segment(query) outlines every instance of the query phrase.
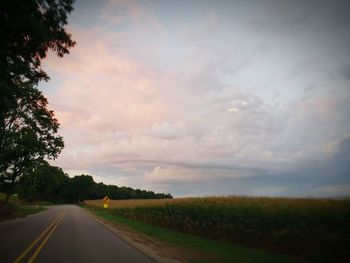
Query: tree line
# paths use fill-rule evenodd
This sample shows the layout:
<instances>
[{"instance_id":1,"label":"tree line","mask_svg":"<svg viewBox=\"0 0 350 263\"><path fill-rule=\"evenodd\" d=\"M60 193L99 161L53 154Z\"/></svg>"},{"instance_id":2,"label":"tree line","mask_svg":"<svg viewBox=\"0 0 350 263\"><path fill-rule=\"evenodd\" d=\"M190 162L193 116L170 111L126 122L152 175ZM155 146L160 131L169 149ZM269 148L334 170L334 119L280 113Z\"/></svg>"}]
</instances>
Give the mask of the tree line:
<instances>
[{"instance_id":1,"label":"tree line","mask_svg":"<svg viewBox=\"0 0 350 263\"><path fill-rule=\"evenodd\" d=\"M71 178L59 167L51 166L46 163L30 174L23 176L16 187L16 193L22 198L32 202L40 201L47 201L55 203L78 203L84 200L91 199L102 199L105 195L112 199L157 199L172 198L171 194L157 193L150 191L135 189L128 187L121 187L114 185L107 185L103 183L96 183L90 175L78 175Z\"/></svg>"}]
</instances>

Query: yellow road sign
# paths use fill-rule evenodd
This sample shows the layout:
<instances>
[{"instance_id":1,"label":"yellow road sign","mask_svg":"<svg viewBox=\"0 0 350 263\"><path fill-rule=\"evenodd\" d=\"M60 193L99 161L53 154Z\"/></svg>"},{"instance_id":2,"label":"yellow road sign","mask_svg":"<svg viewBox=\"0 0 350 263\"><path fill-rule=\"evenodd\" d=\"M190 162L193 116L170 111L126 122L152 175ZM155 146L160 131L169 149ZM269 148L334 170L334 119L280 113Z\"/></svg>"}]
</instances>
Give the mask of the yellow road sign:
<instances>
[{"instance_id":1,"label":"yellow road sign","mask_svg":"<svg viewBox=\"0 0 350 263\"><path fill-rule=\"evenodd\" d=\"M104 208L108 208L108 205L110 200L108 196L105 196L103 199L103 206Z\"/></svg>"}]
</instances>

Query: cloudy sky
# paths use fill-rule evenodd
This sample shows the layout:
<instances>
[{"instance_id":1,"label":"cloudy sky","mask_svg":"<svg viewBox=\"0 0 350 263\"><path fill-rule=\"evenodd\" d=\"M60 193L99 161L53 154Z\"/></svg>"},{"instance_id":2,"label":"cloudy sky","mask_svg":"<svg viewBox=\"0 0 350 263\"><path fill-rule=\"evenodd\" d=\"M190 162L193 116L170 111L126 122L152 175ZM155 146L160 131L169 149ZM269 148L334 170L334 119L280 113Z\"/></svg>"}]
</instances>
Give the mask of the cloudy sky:
<instances>
[{"instance_id":1,"label":"cloudy sky","mask_svg":"<svg viewBox=\"0 0 350 263\"><path fill-rule=\"evenodd\" d=\"M43 65L52 79L48 83L40 84L61 124L60 134L64 136L66 146L59 158L53 164L62 167L70 176L83 173L94 175L95 181L171 193L175 196L223 195L316 196L338 196L350 194L350 7L347 1L304 1L299 0L251 1L94 1L78 0L70 17L68 29L78 43L64 59L50 55Z\"/></svg>"}]
</instances>

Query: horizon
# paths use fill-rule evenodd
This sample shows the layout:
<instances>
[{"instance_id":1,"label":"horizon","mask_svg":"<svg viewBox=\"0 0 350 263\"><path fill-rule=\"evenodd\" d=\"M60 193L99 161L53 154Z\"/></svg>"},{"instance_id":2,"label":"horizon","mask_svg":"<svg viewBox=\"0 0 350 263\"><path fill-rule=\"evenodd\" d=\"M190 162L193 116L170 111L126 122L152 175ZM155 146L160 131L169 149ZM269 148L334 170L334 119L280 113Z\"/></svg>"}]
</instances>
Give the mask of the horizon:
<instances>
[{"instance_id":1,"label":"horizon","mask_svg":"<svg viewBox=\"0 0 350 263\"><path fill-rule=\"evenodd\" d=\"M285 197L344 197L350 195L350 55L350 20L348 16L349 4L345 1L239 1L178 1L174 2L152 1L78 1L69 17L67 29L77 44L63 60L51 54L43 62L43 67L50 77L50 81L39 84L61 125L59 132L64 138L65 147L58 159L50 163L61 168L70 175L91 174L95 181L159 192L170 193L175 197L230 195Z\"/></svg>"}]
</instances>

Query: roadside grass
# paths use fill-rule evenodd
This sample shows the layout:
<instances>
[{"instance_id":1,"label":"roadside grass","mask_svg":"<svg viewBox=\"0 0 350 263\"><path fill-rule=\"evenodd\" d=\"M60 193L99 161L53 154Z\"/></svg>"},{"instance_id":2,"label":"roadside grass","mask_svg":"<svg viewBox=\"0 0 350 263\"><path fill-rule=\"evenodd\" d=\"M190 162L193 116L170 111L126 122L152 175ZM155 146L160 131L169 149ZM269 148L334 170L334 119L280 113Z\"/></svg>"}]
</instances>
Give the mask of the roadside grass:
<instances>
[{"instance_id":1,"label":"roadside grass","mask_svg":"<svg viewBox=\"0 0 350 263\"><path fill-rule=\"evenodd\" d=\"M15 204L16 205L20 205L21 203L21 202L20 198L16 195L11 195L9 199L9 203ZM5 194L0 192L0 202L4 202L6 197L6 195Z\"/></svg>"},{"instance_id":2,"label":"roadside grass","mask_svg":"<svg viewBox=\"0 0 350 263\"><path fill-rule=\"evenodd\" d=\"M30 206L51 206L60 205L63 203L57 203L49 201L42 200L38 201L28 202L30 201L23 201L22 199L22 204Z\"/></svg>"},{"instance_id":3,"label":"roadside grass","mask_svg":"<svg viewBox=\"0 0 350 263\"><path fill-rule=\"evenodd\" d=\"M45 211L46 209L45 207L39 206L22 206L18 208L20 209L20 211L22 215L22 216L26 216L32 214L39 213L37 212Z\"/></svg>"},{"instance_id":4,"label":"roadside grass","mask_svg":"<svg viewBox=\"0 0 350 263\"><path fill-rule=\"evenodd\" d=\"M188 253L189 257L188 260L193 263L218 262L256 263L277 263L281 262L290 263L297 263L306 262L302 260L283 255L245 247L224 242L207 239L173 231L168 229L152 225L146 224L142 222L131 220L117 215L110 210L86 206L82 207L96 215L114 223L125 225L138 232L157 239L164 243L175 247L180 250L192 252L194 253Z\"/></svg>"},{"instance_id":5,"label":"roadside grass","mask_svg":"<svg viewBox=\"0 0 350 263\"><path fill-rule=\"evenodd\" d=\"M24 217L28 215L37 213L45 210L47 209L41 206L33 206L19 205L22 203L20 199L16 196L12 195L9 200L8 205L3 202L5 199L5 194L1 193L0 194L0 222L20 217Z\"/></svg>"},{"instance_id":6,"label":"roadside grass","mask_svg":"<svg viewBox=\"0 0 350 263\"><path fill-rule=\"evenodd\" d=\"M47 209L41 206L17 206L10 203L6 205L5 204L0 202L0 222L20 217L24 217L28 215L37 213L45 210Z\"/></svg>"}]
</instances>

